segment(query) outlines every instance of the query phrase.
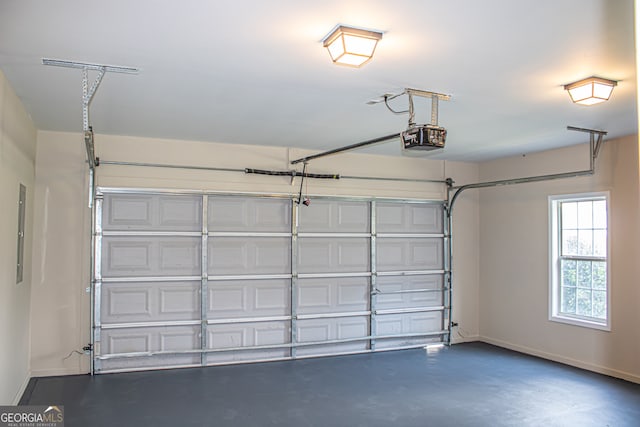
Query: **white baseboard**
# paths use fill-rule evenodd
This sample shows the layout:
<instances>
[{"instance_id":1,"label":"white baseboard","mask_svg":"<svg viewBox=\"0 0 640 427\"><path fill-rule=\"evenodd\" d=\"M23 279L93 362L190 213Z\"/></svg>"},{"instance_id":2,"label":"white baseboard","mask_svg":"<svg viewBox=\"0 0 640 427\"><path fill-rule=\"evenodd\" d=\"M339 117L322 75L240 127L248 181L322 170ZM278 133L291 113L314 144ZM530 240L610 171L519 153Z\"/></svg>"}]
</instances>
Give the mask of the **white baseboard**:
<instances>
[{"instance_id":1,"label":"white baseboard","mask_svg":"<svg viewBox=\"0 0 640 427\"><path fill-rule=\"evenodd\" d=\"M13 399L12 404L13 406L18 405L27 387L32 376L30 372L27 372L26 376L23 381L19 389Z\"/></svg>"},{"instance_id":2,"label":"white baseboard","mask_svg":"<svg viewBox=\"0 0 640 427\"><path fill-rule=\"evenodd\" d=\"M81 372L76 368L55 368L51 369L38 369L32 370L31 376L36 377L40 377L59 376L78 375L87 374L90 372Z\"/></svg>"},{"instance_id":3,"label":"white baseboard","mask_svg":"<svg viewBox=\"0 0 640 427\"><path fill-rule=\"evenodd\" d=\"M459 344L469 342L475 342L480 340L480 336L478 335L470 335L472 336L467 336L463 337L459 336L453 336L451 342L451 344Z\"/></svg>"},{"instance_id":4,"label":"white baseboard","mask_svg":"<svg viewBox=\"0 0 640 427\"><path fill-rule=\"evenodd\" d=\"M483 342L530 355L557 362L598 373L640 384L640 375L635 374L606 367L552 353L545 352L528 347L484 336L479 336L478 340Z\"/></svg>"}]
</instances>

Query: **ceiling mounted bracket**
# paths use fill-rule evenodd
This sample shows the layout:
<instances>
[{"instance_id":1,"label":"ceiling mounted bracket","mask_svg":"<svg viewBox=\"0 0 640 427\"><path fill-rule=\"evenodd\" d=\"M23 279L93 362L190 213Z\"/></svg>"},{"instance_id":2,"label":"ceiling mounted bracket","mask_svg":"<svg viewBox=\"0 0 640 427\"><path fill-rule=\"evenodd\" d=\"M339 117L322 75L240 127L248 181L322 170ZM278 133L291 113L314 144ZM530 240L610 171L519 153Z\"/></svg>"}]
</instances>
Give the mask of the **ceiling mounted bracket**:
<instances>
[{"instance_id":1,"label":"ceiling mounted bracket","mask_svg":"<svg viewBox=\"0 0 640 427\"><path fill-rule=\"evenodd\" d=\"M439 100L449 101L452 97L449 95L416 89L406 88L402 94L407 94L409 101L409 122L408 124L409 128L415 127L415 112L413 100L414 96L427 98L431 98L432 103L431 112L431 120L430 124L434 126L438 126L438 116Z\"/></svg>"},{"instance_id":2,"label":"ceiling mounted bracket","mask_svg":"<svg viewBox=\"0 0 640 427\"><path fill-rule=\"evenodd\" d=\"M139 69L132 67L117 66L55 59L43 58L42 61L43 65L82 69L82 116L84 137L88 161L91 171L99 164L95 156L93 132L90 125L89 114L89 106L106 72L133 74L137 74ZM89 87L89 70L99 72L93 82Z\"/></svg>"},{"instance_id":3,"label":"ceiling mounted bracket","mask_svg":"<svg viewBox=\"0 0 640 427\"><path fill-rule=\"evenodd\" d=\"M595 162L601 148L603 144L603 137L607 135L607 131L598 130L571 126L567 126L567 130L574 131L589 133L590 135L590 155L591 169L593 170L595 166Z\"/></svg>"},{"instance_id":4,"label":"ceiling mounted bracket","mask_svg":"<svg viewBox=\"0 0 640 427\"><path fill-rule=\"evenodd\" d=\"M108 65L44 58L42 60L43 65L81 69L82 71L82 118L85 146L89 168L89 207L93 207L93 197L95 193L95 186L94 173L95 169L99 164L99 160L95 155L95 148L93 131L89 119L89 106L106 72L133 74L140 72L138 68ZM90 87L89 85L89 70L97 71L97 75Z\"/></svg>"},{"instance_id":5,"label":"ceiling mounted bracket","mask_svg":"<svg viewBox=\"0 0 640 427\"><path fill-rule=\"evenodd\" d=\"M89 131L89 106L97 89L99 86L105 73L104 68L99 70L96 78L90 88L88 86L89 79L88 74L88 68L82 68L82 86L83 94L82 103L83 125L83 129L85 133Z\"/></svg>"},{"instance_id":6,"label":"ceiling mounted bracket","mask_svg":"<svg viewBox=\"0 0 640 427\"><path fill-rule=\"evenodd\" d=\"M400 133L400 138L403 149L431 151L444 148L447 134L446 129L438 125L438 117L439 101L443 100L447 101L451 99L450 95L417 89L409 88L405 88L402 92L395 94L386 93L379 97L366 103L370 105L384 102L388 110L395 114L409 114L407 129ZM415 112L414 97L431 98L431 115L429 124L417 124L415 118ZM392 108L388 101L404 95L408 95L408 109L399 111Z\"/></svg>"},{"instance_id":7,"label":"ceiling mounted bracket","mask_svg":"<svg viewBox=\"0 0 640 427\"><path fill-rule=\"evenodd\" d=\"M83 94L82 101L83 123L83 130L85 133L90 131L89 114L89 106L106 72L133 74L137 74L139 69L132 67L128 67L90 63L44 58L42 60L43 65L56 66L60 67L82 69L82 86ZM98 72L97 76L89 88L89 70Z\"/></svg>"}]
</instances>

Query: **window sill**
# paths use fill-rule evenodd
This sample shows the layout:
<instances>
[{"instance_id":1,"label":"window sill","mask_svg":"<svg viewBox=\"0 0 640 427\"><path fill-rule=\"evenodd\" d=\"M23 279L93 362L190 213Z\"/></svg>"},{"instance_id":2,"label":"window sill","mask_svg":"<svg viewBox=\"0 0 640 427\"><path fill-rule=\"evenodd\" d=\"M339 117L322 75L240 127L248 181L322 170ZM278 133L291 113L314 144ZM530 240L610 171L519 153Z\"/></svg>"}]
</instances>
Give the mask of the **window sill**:
<instances>
[{"instance_id":1,"label":"window sill","mask_svg":"<svg viewBox=\"0 0 640 427\"><path fill-rule=\"evenodd\" d=\"M565 316L557 315L553 315L549 317L550 321L572 325L582 327L610 332L611 328L609 323L601 323L599 322Z\"/></svg>"}]
</instances>

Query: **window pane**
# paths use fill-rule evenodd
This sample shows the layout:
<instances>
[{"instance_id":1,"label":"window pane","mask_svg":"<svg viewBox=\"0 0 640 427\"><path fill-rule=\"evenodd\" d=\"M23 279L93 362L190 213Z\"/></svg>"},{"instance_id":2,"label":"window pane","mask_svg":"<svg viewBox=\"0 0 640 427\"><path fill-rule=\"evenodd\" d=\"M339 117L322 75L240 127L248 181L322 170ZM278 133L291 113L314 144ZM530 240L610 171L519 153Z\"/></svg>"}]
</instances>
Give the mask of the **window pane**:
<instances>
[{"instance_id":1,"label":"window pane","mask_svg":"<svg viewBox=\"0 0 640 427\"><path fill-rule=\"evenodd\" d=\"M566 230L568 231L563 231L562 236L562 255L578 255L578 235L576 230Z\"/></svg>"},{"instance_id":2,"label":"window pane","mask_svg":"<svg viewBox=\"0 0 640 427\"><path fill-rule=\"evenodd\" d=\"M606 318L606 291L593 291L593 317L604 319Z\"/></svg>"},{"instance_id":3,"label":"window pane","mask_svg":"<svg viewBox=\"0 0 640 427\"><path fill-rule=\"evenodd\" d=\"M561 310L563 313L574 314L576 313L576 288L566 288L562 287L561 306Z\"/></svg>"},{"instance_id":4,"label":"window pane","mask_svg":"<svg viewBox=\"0 0 640 427\"><path fill-rule=\"evenodd\" d=\"M606 257L607 253L607 230L594 230L593 235L593 255L595 256Z\"/></svg>"},{"instance_id":5,"label":"window pane","mask_svg":"<svg viewBox=\"0 0 640 427\"><path fill-rule=\"evenodd\" d=\"M593 289L606 289L606 262L593 262Z\"/></svg>"},{"instance_id":6,"label":"window pane","mask_svg":"<svg viewBox=\"0 0 640 427\"><path fill-rule=\"evenodd\" d=\"M593 228L607 229L607 222L606 201L604 200L593 201Z\"/></svg>"},{"instance_id":7,"label":"window pane","mask_svg":"<svg viewBox=\"0 0 640 427\"><path fill-rule=\"evenodd\" d=\"M577 268L578 271L577 276L577 286L585 288L591 288L591 280L592 276L591 271L591 261L577 261Z\"/></svg>"},{"instance_id":8,"label":"window pane","mask_svg":"<svg viewBox=\"0 0 640 427\"><path fill-rule=\"evenodd\" d=\"M593 230L582 230L582 229L578 231L578 254L581 255L589 256L593 254L593 246L592 248L593 240Z\"/></svg>"},{"instance_id":9,"label":"window pane","mask_svg":"<svg viewBox=\"0 0 640 427\"><path fill-rule=\"evenodd\" d=\"M577 262L574 260L561 260L562 268L562 273L561 284L562 286L575 287L577 282L576 280L577 272Z\"/></svg>"},{"instance_id":10,"label":"window pane","mask_svg":"<svg viewBox=\"0 0 640 427\"><path fill-rule=\"evenodd\" d=\"M578 289L577 292L577 311L576 311L578 315L588 316L592 316L592 311L591 306L592 308L591 297L591 291L589 290Z\"/></svg>"},{"instance_id":11,"label":"window pane","mask_svg":"<svg viewBox=\"0 0 640 427\"><path fill-rule=\"evenodd\" d=\"M607 320L607 302L608 294L607 271L608 240L607 221L607 209L608 201L602 195L568 195L566 201L560 199L552 200L550 207L555 214L554 223L558 228L559 233L552 252L559 257L552 260L553 268L557 267L561 271L553 277L553 305L559 312L575 319L586 318L596 321ZM596 261L597 257L604 261Z\"/></svg>"},{"instance_id":12,"label":"window pane","mask_svg":"<svg viewBox=\"0 0 640 427\"><path fill-rule=\"evenodd\" d=\"M593 201L585 201L583 202L578 202L578 228L582 229L587 228L592 228L593 220L592 222L593 217L593 213L592 209Z\"/></svg>"},{"instance_id":13,"label":"window pane","mask_svg":"<svg viewBox=\"0 0 640 427\"><path fill-rule=\"evenodd\" d=\"M577 229L577 203L573 202L564 202L561 204L562 214L562 229Z\"/></svg>"}]
</instances>

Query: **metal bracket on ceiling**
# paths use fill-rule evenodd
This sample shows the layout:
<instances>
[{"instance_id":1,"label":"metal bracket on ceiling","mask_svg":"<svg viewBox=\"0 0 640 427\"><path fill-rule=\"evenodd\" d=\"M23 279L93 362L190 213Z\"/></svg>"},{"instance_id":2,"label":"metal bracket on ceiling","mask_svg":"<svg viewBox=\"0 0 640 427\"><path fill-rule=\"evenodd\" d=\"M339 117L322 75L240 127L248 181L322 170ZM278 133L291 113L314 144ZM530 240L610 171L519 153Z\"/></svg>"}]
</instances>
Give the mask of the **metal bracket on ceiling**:
<instances>
[{"instance_id":1,"label":"metal bracket on ceiling","mask_svg":"<svg viewBox=\"0 0 640 427\"><path fill-rule=\"evenodd\" d=\"M98 164L94 154L93 139L93 135L89 119L89 106L106 72L133 74L137 74L139 69L132 67L128 67L109 65L62 60L46 58L42 58L43 65L56 66L60 67L82 69L82 108L83 130L89 165L91 169L95 168ZM99 72L93 82L89 87L89 70Z\"/></svg>"},{"instance_id":2,"label":"metal bracket on ceiling","mask_svg":"<svg viewBox=\"0 0 640 427\"><path fill-rule=\"evenodd\" d=\"M82 117L85 147L89 169L89 207L93 207L93 198L95 191L94 171L99 164L99 160L95 155L95 148L93 131L89 119L89 110L90 104L106 72L133 74L137 74L139 70L138 68L109 65L44 58L42 60L43 65L81 69L82 71ZM89 85L89 70L97 71L97 75L90 87Z\"/></svg>"},{"instance_id":3,"label":"metal bracket on ceiling","mask_svg":"<svg viewBox=\"0 0 640 427\"><path fill-rule=\"evenodd\" d=\"M567 130L574 131L589 133L590 137L589 143L590 147L590 170L594 172L595 170L595 162L603 143L603 136L607 135L606 131L583 128L571 126L567 126Z\"/></svg>"},{"instance_id":4,"label":"metal bracket on ceiling","mask_svg":"<svg viewBox=\"0 0 640 427\"><path fill-rule=\"evenodd\" d=\"M414 97L418 97L431 98L432 102L431 111L431 120L430 124L434 126L438 126L438 114L439 100L448 101L452 98L449 95L417 89L410 88L406 88L401 92L396 94L386 93L378 98L368 101L367 104L371 105L384 102L384 103L389 110L395 114L409 113L408 128L412 128L416 126L415 119ZM388 102L403 95L408 95L408 110L399 111L392 109Z\"/></svg>"},{"instance_id":5,"label":"metal bracket on ceiling","mask_svg":"<svg viewBox=\"0 0 640 427\"><path fill-rule=\"evenodd\" d=\"M592 175L596 173L595 163L598 153L603 143L603 137L609 133L606 131L571 126L567 126L567 130L583 132L590 134L589 149L590 164L589 169L576 171L516 178L498 180L494 181L480 182L451 187L449 189L456 190L450 198L449 205L449 215L452 214L454 203L463 191L470 189L484 188L525 183L538 182Z\"/></svg>"},{"instance_id":6,"label":"metal bracket on ceiling","mask_svg":"<svg viewBox=\"0 0 640 427\"><path fill-rule=\"evenodd\" d=\"M409 128L415 126L415 114L413 101L413 97L416 96L428 98L431 98L432 103L431 112L431 120L430 124L434 126L438 126L438 114L439 100L449 101L452 96L423 90L407 88L406 87L405 92L408 96L409 100Z\"/></svg>"}]
</instances>

